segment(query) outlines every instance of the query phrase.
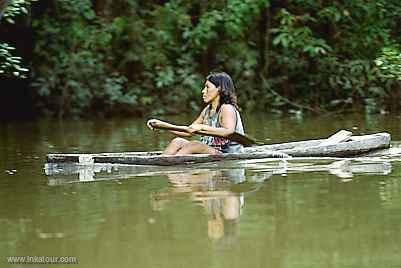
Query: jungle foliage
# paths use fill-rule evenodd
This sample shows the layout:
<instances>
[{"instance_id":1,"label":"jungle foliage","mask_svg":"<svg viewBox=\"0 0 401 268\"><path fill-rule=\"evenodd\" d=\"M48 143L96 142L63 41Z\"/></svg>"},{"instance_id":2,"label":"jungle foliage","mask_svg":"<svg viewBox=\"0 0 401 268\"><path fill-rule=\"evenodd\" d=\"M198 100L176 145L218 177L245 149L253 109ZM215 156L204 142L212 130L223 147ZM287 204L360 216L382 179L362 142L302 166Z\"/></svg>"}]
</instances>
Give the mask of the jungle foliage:
<instances>
[{"instance_id":1,"label":"jungle foliage","mask_svg":"<svg viewBox=\"0 0 401 268\"><path fill-rule=\"evenodd\" d=\"M86 115L95 111L104 115L117 114L175 113L197 109L200 105L200 93L205 77L210 71L224 70L233 76L238 90L240 106L244 109L274 111L310 111L318 113L353 109L371 112L399 111L401 107L399 55L396 50L401 41L401 5L399 0L354 0L350 1L290 0L233 0L199 1L177 0L163 1L113 0L42 0L34 5L32 26L36 33L32 77L38 107L43 111L61 116Z\"/></svg>"},{"instance_id":2,"label":"jungle foliage","mask_svg":"<svg viewBox=\"0 0 401 268\"><path fill-rule=\"evenodd\" d=\"M384 76L391 79L396 79L401 80L401 51L400 46L394 45L395 46L385 47L383 48L382 53L378 59L376 59L376 63L382 71L383 76Z\"/></svg>"},{"instance_id":3,"label":"jungle foliage","mask_svg":"<svg viewBox=\"0 0 401 268\"><path fill-rule=\"evenodd\" d=\"M0 40L0 78L6 76L11 76L21 78L27 78L26 74L29 70L23 66L22 57L14 55L15 47L7 43ZM23 14L27 15L30 7L31 2L36 0L4 0L0 2L0 22L8 24L14 24L15 22L14 18L19 15Z\"/></svg>"}]
</instances>

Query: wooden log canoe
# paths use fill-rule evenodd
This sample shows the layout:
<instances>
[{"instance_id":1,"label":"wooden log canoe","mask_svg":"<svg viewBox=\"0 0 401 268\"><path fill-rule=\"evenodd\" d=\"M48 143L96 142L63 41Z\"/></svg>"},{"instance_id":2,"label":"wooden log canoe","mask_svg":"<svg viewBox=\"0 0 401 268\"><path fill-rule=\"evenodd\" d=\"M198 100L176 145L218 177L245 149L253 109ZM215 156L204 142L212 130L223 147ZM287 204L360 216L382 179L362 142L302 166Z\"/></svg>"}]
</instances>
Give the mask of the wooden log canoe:
<instances>
[{"instance_id":1,"label":"wooden log canoe","mask_svg":"<svg viewBox=\"0 0 401 268\"><path fill-rule=\"evenodd\" d=\"M244 152L248 152L273 151L277 151L295 157L349 157L361 155L375 150L389 148L391 140L391 134L383 132L374 134L357 136L352 136L338 143L326 143L327 139L323 139L302 141L268 145L264 145L255 147L249 147L244 149Z\"/></svg>"},{"instance_id":2,"label":"wooden log canoe","mask_svg":"<svg viewBox=\"0 0 401 268\"><path fill-rule=\"evenodd\" d=\"M162 155L161 152L134 152L112 153L84 154L47 154L47 163L75 163L85 165L96 163L131 164L138 165L167 165L190 164L220 161L225 160L237 160L256 159L275 158L298 157L349 157L361 155L380 149L388 148L390 146L391 136L389 133L378 133L376 134L347 137L337 143L326 142L329 139L323 139L302 141L258 146L244 148L242 153L214 155L202 154L171 156Z\"/></svg>"}]
</instances>

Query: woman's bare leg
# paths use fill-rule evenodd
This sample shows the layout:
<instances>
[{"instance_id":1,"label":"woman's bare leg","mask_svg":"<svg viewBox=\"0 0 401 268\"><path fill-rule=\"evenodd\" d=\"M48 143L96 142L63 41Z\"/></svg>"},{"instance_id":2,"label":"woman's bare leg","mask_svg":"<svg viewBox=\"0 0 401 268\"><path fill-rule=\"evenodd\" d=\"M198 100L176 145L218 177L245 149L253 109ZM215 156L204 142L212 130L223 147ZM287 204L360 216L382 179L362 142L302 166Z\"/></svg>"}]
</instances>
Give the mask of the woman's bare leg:
<instances>
[{"instance_id":1,"label":"woman's bare leg","mask_svg":"<svg viewBox=\"0 0 401 268\"><path fill-rule=\"evenodd\" d=\"M187 140L182 138L177 137L173 139L164 151L163 154L166 155L174 155L187 144L188 144L191 142Z\"/></svg>"},{"instance_id":2,"label":"woman's bare leg","mask_svg":"<svg viewBox=\"0 0 401 268\"><path fill-rule=\"evenodd\" d=\"M236 196L229 196L224 198L223 213L225 219L229 220L233 220L239 218L240 214L240 208L241 206L240 197Z\"/></svg>"},{"instance_id":3,"label":"woman's bare leg","mask_svg":"<svg viewBox=\"0 0 401 268\"><path fill-rule=\"evenodd\" d=\"M197 141L189 141L189 142L185 144L175 153L176 155L193 154L217 154L221 153L217 150L207 145Z\"/></svg>"}]
</instances>

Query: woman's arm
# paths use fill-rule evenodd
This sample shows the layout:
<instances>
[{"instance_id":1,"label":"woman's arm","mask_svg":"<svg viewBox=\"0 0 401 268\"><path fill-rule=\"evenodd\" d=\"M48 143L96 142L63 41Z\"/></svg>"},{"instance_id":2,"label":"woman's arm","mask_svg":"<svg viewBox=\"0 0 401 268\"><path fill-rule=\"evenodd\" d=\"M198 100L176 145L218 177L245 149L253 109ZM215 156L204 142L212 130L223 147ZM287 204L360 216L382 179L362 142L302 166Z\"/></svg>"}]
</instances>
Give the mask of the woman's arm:
<instances>
[{"instance_id":1,"label":"woman's arm","mask_svg":"<svg viewBox=\"0 0 401 268\"><path fill-rule=\"evenodd\" d=\"M194 132L201 130L207 131L211 134L212 134L225 137L235 132L236 122L237 121L235 108L231 105L225 104L221 106L221 110L219 119L221 127L218 128L203 124L199 123L198 122L197 120L192 124L188 127Z\"/></svg>"},{"instance_id":2,"label":"woman's arm","mask_svg":"<svg viewBox=\"0 0 401 268\"><path fill-rule=\"evenodd\" d=\"M188 131L188 128L190 127L184 126L180 126L172 124L156 119L151 119L147 121L147 125L151 130L158 129L166 129L171 133L177 136L184 137L189 137L193 135L192 133ZM178 129L176 130L169 130L171 129ZM181 130L182 128L182 132Z\"/></svg>"},{"instance_id":3,"label":"woman's arm","mask_svg":"<svg viewBox=\"0 0 401 268\"><path fill-rule=\"evenodd\" d=\"M170 130L169 132L177 136L184 137L190 137L194 135L193 133L184 132L174 131ZM195 120L189 127L194 124L201 124L203 122L204 116L205 111L207 107L199 114L199 115Z\"/></svg>"},{"instance_id":4,"label":"woman's arm","mask_svg":"<svg viewBox=\"0 0 401 268\"><path fill-rule=\"evenodd\" d=\"M184 131L172 130L167 130L171 133L177 136L184 137L190 137L194 135L192 131L192 133L189 131L191 131L190 127L184 126L178 126L180 128L187 128L189 132ZM153 130L154 129L153 125L164 125L177 126L177 125L170 124L157 119L150 119L152 120L148 120L147 125L149 128ZM197 118L192 124L199 124L203 122L204 114L206 107Z\"/></svg>"},{"instance_id":5,"label":"woman's arm","mask_svg":"<svg viewBox=\"0 0 401 268\"><path fill-rule=\"evenodd\" d=\"M181 137L192 137L193 135L193 134L186 132L182 132L169 130L169 132L176 136Z\"/></svg>"}]
</instances>

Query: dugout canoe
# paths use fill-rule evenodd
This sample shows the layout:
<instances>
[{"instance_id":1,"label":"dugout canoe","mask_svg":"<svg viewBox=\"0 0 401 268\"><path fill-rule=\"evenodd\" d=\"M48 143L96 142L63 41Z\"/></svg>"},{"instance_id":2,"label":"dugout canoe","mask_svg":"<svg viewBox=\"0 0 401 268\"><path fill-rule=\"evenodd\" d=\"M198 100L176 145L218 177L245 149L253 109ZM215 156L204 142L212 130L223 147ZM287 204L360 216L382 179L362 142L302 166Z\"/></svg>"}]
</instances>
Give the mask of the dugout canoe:
<instances>
[{"instance_id":1,"label":"dugout canoe","mask_svg":"<svg viewBox=\"0 0 401 268\"><path fill-rule=\"evenodd\" d=\"M169 156L161 155L161 152L133 152L111 153L83 154L48 154L46 158L47 163L73 163L85 165L96 163L128 164L139 165L168 165L189 164L211 162L226 160L237 160L256 159L275 158L298 157L353 157L358 156L381 149L390 148L391 135L386 132L367 135L351 136L345 131L345 135L340 135L342 139L338 139L338 133L326 139L310 140L258 146L244 148L242 153L214 155L201 154L174 156Z\"/></svg>"}]
</instances>

